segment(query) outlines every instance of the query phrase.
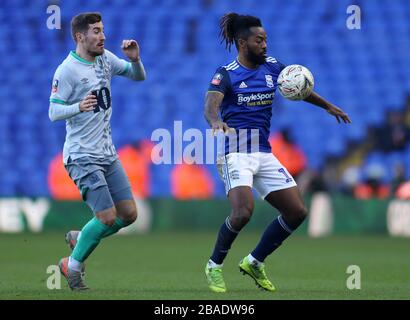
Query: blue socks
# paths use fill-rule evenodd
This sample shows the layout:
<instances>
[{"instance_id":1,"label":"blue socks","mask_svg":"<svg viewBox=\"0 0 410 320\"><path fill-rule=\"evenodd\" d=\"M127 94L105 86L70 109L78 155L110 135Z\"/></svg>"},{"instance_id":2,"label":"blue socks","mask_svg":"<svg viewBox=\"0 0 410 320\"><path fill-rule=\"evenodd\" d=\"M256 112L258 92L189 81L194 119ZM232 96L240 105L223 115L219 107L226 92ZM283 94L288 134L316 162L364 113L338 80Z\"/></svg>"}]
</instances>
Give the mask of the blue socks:
<instances>
[{"instance_id":1,"label":"blue socks","mask_svg":"<svg viewBox=\"0 0 410 320\"><path fill-rule=\"evenodd\" d=\"M284 221L282 215L281 215L276 219L267 227L260 240L256 248L252 251L251 255L260 262L264 262L265 258L278 248L282 243L293 231Z\"/></svg>"},{"instance_id":2,"label":"blue socks","mask_svg":"<svg viewBox=\"0 0 410 320\"><path fill-rule=\"evenodd\" d=\"M231 245L237 236L239 231L233 229L231 225L228 216L224 222L219 231L217 239L213 253L210 258L214 263L218 264L222 264L228 252L231 247Z\"/></svg>"},{"instance_id":3,"label":"blue socks","mask_svg":"<svg viewBox=\"0 0 410 320\"><path fill-rule=\"evenodd\" d=\"M260 262L264 261L266 257L276 250L282 243L293 231L286 223L281 215L271 222L264 232L258 244L251 254L254 258ZM216 264L222 264L232 244L239 232L232 228L228 216L220 229L212 256L209 258Z\"/></svg>"}]
</instances>

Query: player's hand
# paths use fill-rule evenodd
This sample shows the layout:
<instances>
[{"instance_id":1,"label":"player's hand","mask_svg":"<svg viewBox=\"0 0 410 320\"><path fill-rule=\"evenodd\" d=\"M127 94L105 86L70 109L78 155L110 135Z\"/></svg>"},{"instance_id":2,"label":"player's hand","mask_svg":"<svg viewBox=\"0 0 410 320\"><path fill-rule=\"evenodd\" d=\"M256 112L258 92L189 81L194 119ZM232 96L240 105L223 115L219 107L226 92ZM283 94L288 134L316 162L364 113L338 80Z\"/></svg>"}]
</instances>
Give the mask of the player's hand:
<instances>
[{"instance_id":1,"label":"player's hand","mask_svg":"<svg viewBox=\"0 0 410 320\"><path fill-rule=\"evenodd\" d=\"M211 124L211 127L213 135L215 135L219 132L222 131L225 135L231 133L235 132L235 130L234 128L230 128L225 122L220 121L216 121Z\"/></svg>"},{"instance_id":2,"label":"player's hand","mask_svg":"<svg viewBox=\"0 0 410 320\"><path fill-rule=\"evenodd\" d=\"M84 112L93 111L98 102L95 96L96 95L88 94L80 103L79 108L81 112Z\"/></svg>"},{"instance_id":3,"label":"player's hand","mask_svg":"<svg viewBox=\"0 0 410 320\"><path fill-rule=\"evenodd\" d=\"M332 115L335 116L339 124L340 123L342 122L340 120L341 118L344 123L351 123L351 121L349 117L344 111L337 107L333 105L331 105L327 108L327 112Z\"/></svg>"},{"instance_id":4,"label":"player's hand","mask_svg":"<svg viewBox=\"0 0 410 320\"><path fill-rule=\"evenodd\" d=\"M136 40L123 40L121 48L122 48L124 54L133 62L138 62L140 59L140 51L139 46Z\"/></svg>"}]
</instances>

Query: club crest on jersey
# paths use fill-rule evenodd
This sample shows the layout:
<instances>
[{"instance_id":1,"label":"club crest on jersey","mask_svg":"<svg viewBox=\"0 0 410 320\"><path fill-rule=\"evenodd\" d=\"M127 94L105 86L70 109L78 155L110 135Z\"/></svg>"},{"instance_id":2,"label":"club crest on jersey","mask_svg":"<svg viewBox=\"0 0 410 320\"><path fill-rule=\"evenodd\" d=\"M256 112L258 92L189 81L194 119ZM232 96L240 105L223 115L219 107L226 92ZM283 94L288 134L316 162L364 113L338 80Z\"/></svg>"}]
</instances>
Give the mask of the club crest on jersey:
<instances>
[{"instance_id":1,"label":"club crest on jersey","mask_svg":"<svg viewBox=\"0 0 410 320\"><path fill-rule=\"evenodd\" d=\"M275 87L274 86L273 80L271 75L265 75L265 79L266 81L267 87L271 88Z\"/></svg>"},{"instance_id":2,"label":"club crest on jersey","mask_svg":"<svg viewBox=\"0 0 410 320\"><path fill-rule=\"evenodd\" d=\"M108 79L109 79L109 71L108 67L105 66L103 69L104 75L105 78Z\"/></svg>"},{"instance_id":3,"label":"club crest on jersey","mask_svg":"<svg viewBox=\"0 0 410 320\"><path fill-rule=\"evenodd\" d=\"M102 70L103 76L103 77L108 80L110 75L110 70L107 64L107 59L105 56L104 58L98 59L98 63Z\"/></svg>"},{"instance_id":4,"label":"club crest on jersey","mask_svg":"<svg viewBox=\"0 0 410 320\"><path fill-rule=\"evenodd\" d=\"M59 80L55 79L52 85L52 93L56 93L58 90L58 88Z\"/></svg>"},{"instance_id":5,"label":"club crest on jersey","mask_svg":"<svg viewBox=\"0 0 410 320\"><path fill-rule=\"evenodd\" d=\"M218 73L216 73L213 78L211 82L211 84L215 85L219 85L220 84L223 77L222 74Z\"/></svg>"}]
</instances>

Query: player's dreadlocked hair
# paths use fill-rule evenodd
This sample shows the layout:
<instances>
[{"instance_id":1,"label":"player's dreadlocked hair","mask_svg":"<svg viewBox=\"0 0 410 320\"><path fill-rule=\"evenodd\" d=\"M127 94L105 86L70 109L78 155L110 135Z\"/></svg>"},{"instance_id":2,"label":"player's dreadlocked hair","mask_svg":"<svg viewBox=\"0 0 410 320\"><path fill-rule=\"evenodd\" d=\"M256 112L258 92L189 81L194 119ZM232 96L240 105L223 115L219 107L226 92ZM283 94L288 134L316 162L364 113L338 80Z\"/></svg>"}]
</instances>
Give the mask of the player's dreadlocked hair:
<instances>
[{"instance_id":1,"label":"player's dreadlocked hair","mask_svg":"<svg viewBox=\"0 0 410 320\"><path fill-rule=\"evenodd\" d=\"M259 18L253 16L247 15L240 15L231 12L226 14L221 18L220 23L220 31L221 43L224 41L229 52L232 44L235 43L235 45L238 49L238 42L239 38L246 39L250 36L250 27L262 27L262 24Z\"/></svg>"}]
</instances>

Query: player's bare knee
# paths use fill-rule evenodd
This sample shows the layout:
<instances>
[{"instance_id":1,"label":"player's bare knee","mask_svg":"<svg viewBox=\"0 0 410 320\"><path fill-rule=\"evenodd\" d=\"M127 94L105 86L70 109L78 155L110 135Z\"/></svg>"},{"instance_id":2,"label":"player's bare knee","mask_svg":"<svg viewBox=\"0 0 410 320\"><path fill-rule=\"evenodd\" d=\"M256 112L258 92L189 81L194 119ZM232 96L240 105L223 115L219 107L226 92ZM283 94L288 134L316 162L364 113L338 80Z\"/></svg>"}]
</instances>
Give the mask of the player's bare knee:
<instances>
[{"instance_id":1,"label":"player's bare knee","mask_svg":"<svg viewBox=\"0 0 410 320\"><path fill-rule=\"evenodd\" d=\"M137 213L137 209L135 205L131 206L128 206L120 211L118 213L119 217L127 224L131 224L136 221L138 215Z\"/></svg>"},{"instance_id":2,"label":"player's bare knee","mask_svg":"<svg viewBox=\"0 0 410 320\"><path fill-rule=\"evenodd\" d=\"M308 212L305 206L301 206L297 211L296 216L300 222L301 223L305 220L308 214Z\"/></svg>"},{"instance_id":3,"label":"player's bare knee","mask_svg":"<svg viewBox=\"0 0 410 320\"><path fill-rule=\"evenodd\" d=\"M131 224L136 221L138 214L137 215L137 210L136 208L128 212L124 219L123 219L127 224Z\"/></svg>"},{"instance_id":4,"label":"player's bare knee","mask_svg":"<svg viewBox=\"0 0 410 320\"><path fill-rule=\"evenodd\" d=\"M293 208L286 211L283 211L282 214L283 218L286 223L291 229L295 229L299 227L299 225L303 223L307 216L308 212L304 206L303 204L301 205Z\"/></svg>"},{"instance_id":5,"label":"player's bare knee","mask_svg":"<svg viewBox=\"0 0 410 320\"><path fill-rule=\"evenodd\" d=\"M116 218L116 212L115 208L109 208L111 209L104 210L100 212L96 213L96 218L98 219L104 224L110 227L113 225L114 225Z\"/></svg>"},{"instance_id":6,"label":"player's bare knee","mask_svg":"<svg viewBox=\"0 0 410 320\"><path fill-rule=\"evenodd\" d=\"M253 207L248 205L247 207L246 205L238 208L233 209L230 218L232 227L236 229L237 230L241 230L249 221L252 215L253 209Z\"/></svg>"},{"instance_id":7,"label":"player's bare knee","mask_svg":"<svg viewBox=\"0 0 410 320\"><path fill-rule=\"evenodd\" d=\"M292 223L294 228L297 228L299 225L303 223L303 222L306 218L308 213L307 209L303 206L301 206L294 210L294 211L292 215Z\"/></svg>"}]
</instances>

